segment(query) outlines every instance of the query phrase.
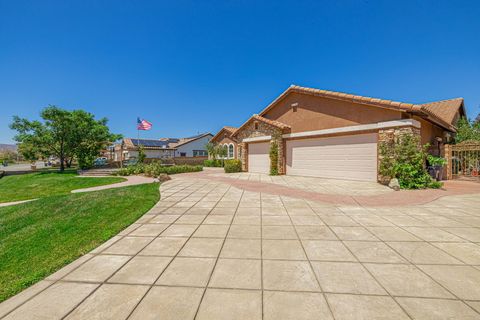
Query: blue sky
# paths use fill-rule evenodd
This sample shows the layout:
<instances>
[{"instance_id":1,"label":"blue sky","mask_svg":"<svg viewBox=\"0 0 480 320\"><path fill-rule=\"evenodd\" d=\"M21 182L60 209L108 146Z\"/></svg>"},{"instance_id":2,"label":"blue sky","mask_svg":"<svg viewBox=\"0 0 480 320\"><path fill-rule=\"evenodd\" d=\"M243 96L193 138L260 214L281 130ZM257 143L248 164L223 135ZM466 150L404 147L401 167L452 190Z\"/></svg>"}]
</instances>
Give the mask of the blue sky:
<instances>
[{"instance_id":1,"label":"blue sky","mask_svg":"<svg viewBox=\"0 0 480 320\"><path fill-rule=\"evenodd\" d=\"M81 108L100 116L109 118L112 131L127 136L136 136L135 124L137 115L154 123L153 130L140 133L144 138L181 137L207 131L215 132L224 125L240 126L251 114L258 112L291 84L300 85L415 103L464 96L470 118L480 113L480 1L185 1L42 1L0 0L0 143L10 143L14 134L8 127L13 115L36 118L43 107L53 104L69 109Z\"/></svg>"}]
</instances>

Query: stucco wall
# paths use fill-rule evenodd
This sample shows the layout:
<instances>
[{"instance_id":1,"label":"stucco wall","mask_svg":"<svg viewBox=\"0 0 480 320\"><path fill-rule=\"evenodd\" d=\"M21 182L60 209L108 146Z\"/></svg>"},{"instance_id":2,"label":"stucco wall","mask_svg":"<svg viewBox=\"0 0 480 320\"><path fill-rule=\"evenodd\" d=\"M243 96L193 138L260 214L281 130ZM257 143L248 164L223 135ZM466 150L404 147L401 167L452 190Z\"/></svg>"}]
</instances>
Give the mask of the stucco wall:
<instances>
[{"instance_id":1,"label":"stucco wall","mask_svg":"<svg viewBox=\"0 0 480 320\"><path fill-rule=\"evenodd\" d=\"M291 93L265 114L264 116L269 119L276 120L291 126L291 133L297 132L326 129L363 124L375 123L385 121L397 120L402 118L401 112L332 99L295 93ZM293 103L299 103L294 112Z\"/></svg>"},{"instance_id":2,"label":"stucco wall","mask_svg":"<svg viewBox=\"0 0 480 320\"><path fill-rule=\"evenodd\" d=\"M177 150L176 149L175 157L180 157L180 154L184 152L186 153L186 157L193 157L193 150L205 150L206 152L206 145L212 137L212 135L209 135L193 141L183 145L179 146Z\"/></svg>"},{"instance_id":3,"label":"stucco wall","mask_svg":"<svg viewBox=\"0 0 480 320\"><path fill-rule=\"evenodd\" d=\"M428 143L433 144L434 142L436 137L440 137L440 138L444 139L444 130L441 128L425 120L418 117L413 118L421 123L421 140L422 144Z\"/></svg>"}]
</instances>

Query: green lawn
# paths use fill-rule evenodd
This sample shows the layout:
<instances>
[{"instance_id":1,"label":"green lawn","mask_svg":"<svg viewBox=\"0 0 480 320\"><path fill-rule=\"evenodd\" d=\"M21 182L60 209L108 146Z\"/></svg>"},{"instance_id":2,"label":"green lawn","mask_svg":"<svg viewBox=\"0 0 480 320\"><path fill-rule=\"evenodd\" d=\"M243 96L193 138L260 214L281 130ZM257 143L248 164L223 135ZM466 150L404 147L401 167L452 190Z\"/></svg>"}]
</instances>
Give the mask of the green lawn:
<instances>
[{"instance_id":1,"label":"green lawn","mask_svg":"<svg viewBox=\"0 0 480 320\"><path fill-rule=\"evenodd\" d=\"M69 194L71 190L110 184L124 181L124 178L116 177L80 177L74 172L64 172L66 173L54 172L40 172L28 174L7 176L0 179L0 203L7 202L40 198L53 195Z\"/></svg>"},{"instance_id":2,"label":"green lawn","mask_svg":"<svg viewBox=\"0 0 480 320\"><path fill-rule=\"evenodd\" d=\"M90 251L121 231L135 221L151 208L159 199L159 183L152 183L85 193L80 193L48 197L39 200L18 205L0 208L0 302L17 293L23 289L42 279L84 254Z\"/></svg>"}]
</instances>

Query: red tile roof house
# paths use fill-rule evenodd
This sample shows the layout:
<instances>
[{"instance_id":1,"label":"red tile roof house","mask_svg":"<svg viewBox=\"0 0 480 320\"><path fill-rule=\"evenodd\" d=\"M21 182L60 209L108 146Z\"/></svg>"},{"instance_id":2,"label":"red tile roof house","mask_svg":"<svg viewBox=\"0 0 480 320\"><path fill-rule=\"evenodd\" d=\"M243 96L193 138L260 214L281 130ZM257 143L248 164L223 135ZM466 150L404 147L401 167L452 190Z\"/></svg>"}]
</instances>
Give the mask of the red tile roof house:
<instances>
[{"instance_id":1,"label":"red tile roof house","mask_svg":"<svg viewBox=\"0 0 480 320\"><path fill-rule=\"evenodd\" d=\"M404 103L337 92L308 88L292 85L262 111L254 115L237 129L225 127L213 137L212 142L234 145L234 157L242 160L243 171L269 174L270 166L269 150L271 142L276 141L278 145L278 160L277 167L279 174L368 181L379 181L378 166L378 144L382 141L387 141L400 133L409 132L420 136L422 144L431 143L430 153L441 156L444 144L450 142L456 131L455 125L460 116L465 116L464 101L460 98L421 104Z\"/></svg>"},{"instance_id":2,"label":"red tile roof house","mask_svg":"<svg viewBox=\"0 0 480 320\"><path fill-rule=\"evenodd\" d=\"M138 151L139 145L142 145L147 159L161 159L179 157L207 157L206 145L213 136L211 133L204 133L192 137L184 138L171 138L149 139L124 138L120 144L116 145L115 150L115 161L125 160L138 157Z\"/></svg>"}]
</instances>

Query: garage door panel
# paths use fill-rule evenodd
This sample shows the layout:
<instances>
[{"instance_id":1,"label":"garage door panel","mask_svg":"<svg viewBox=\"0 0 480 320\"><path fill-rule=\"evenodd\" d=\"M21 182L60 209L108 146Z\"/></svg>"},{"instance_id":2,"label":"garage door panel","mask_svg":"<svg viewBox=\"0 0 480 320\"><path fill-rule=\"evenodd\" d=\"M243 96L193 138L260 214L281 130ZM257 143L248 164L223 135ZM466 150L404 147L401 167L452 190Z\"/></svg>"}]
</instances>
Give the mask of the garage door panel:
<instances>
[{"instance_id":1,"label":"garage door panel","mask_svg":"<svg viewBox=\"0 0 480 320\"><path fill-rule=\"evenodd\" d=\"M377 175L377 138L376 134L361 134L348 136L287 141L287 175L295 175L310 176L341 179L376 181Z\"/></svg>"},{"instance_id":2,"label":"garage door panel","mask_svg":"<svg viewBox=\"0 0 480 320\"><path fill-rule=\"evenodd\" d=\"M268 174L270 170L270 164L269 151L270 143L255 143L248 145L248 171L254 173L264 173Z\"/></svg>"}]
</instances>

